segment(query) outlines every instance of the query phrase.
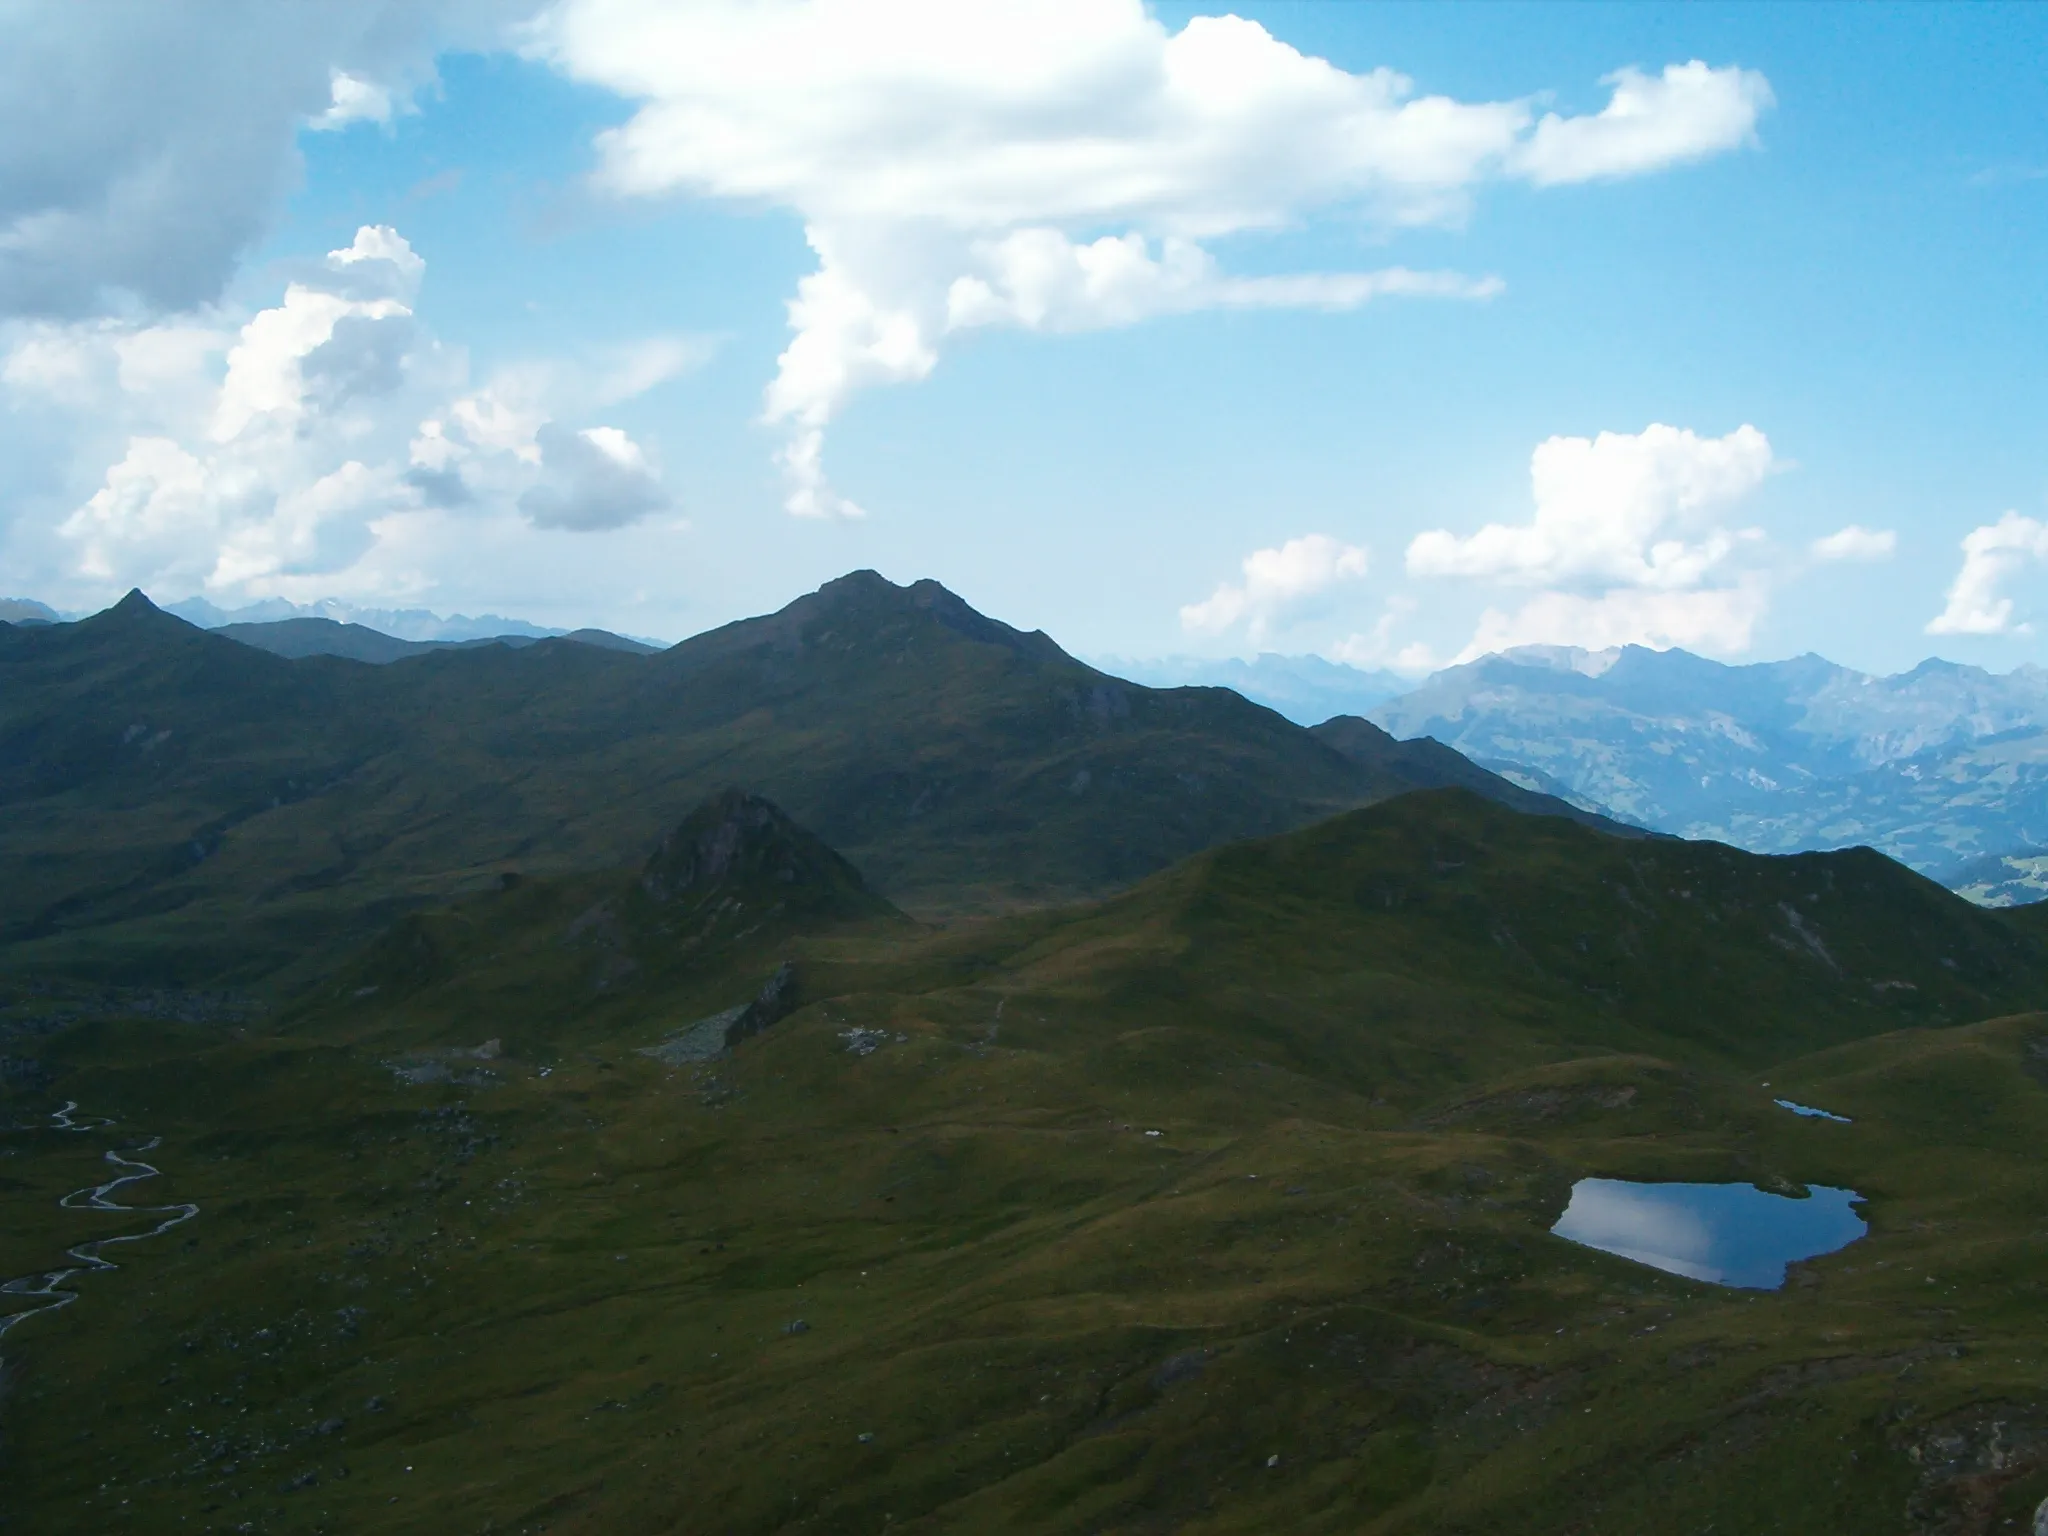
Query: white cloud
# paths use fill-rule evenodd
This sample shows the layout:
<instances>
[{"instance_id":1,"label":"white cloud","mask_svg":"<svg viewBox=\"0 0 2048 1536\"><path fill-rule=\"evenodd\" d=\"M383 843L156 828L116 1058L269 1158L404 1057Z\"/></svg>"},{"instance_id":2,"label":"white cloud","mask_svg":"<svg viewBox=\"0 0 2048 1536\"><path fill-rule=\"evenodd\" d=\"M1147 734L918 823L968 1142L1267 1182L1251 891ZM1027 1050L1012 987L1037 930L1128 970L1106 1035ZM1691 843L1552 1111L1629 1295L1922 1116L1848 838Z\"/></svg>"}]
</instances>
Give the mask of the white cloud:
<instances>
[{"instance_id":1,"label":"white cloud","mask_svg":"<svg viewBox=\"0 0 2048 1536\"><path fill-rule=\"evenodd\" d=\"M1696 60L1667 66L1658 77L1632 67L1619 70L1602 82L1613 87L1610 103L1596 115L1573 119L1547 113L1510 159L1515 170L1540 186L1634 175L1755 143L1756 121L1775 99L1762 74L1736 68L1714 69Z\"/></svg>"},{"instance_id":2,"label":"white cloud","mask_svg":"<svg viewBox=\"0 0 2048 1536\"><path fill-rule=\"evenodd\" d=\"M1325 534L1309 534L1275 547L1255 551L1242 560L1243 583L1219 585L1207 600L1180 608L1180 619L1186 630L1222 634L1244 619L1251 642L1260 642L1278 620L1297 616L1304 603L1342 583L1363 578L1368 571L1368 552L1362 547L1343 544Z\"/></svg>"},{"instance_id":3,"label":"white cloud","mask_svg":"<svg viewBox=\"0 0 2048 1536\"><path fill-rule=\"evenodd\" d=\"M1202 242L1225 234L1286 228L1333 206L1358 210L1383 227L1456 221L1485 179L1515 176L1542 184L1642 173L1747 143L1770 94L1760 75L1688 63L1656 77L1621 71L1606 109L1592 119L1542 118L1526 100L1468 103L1422 94L1390 69L1354 74L1303 54L1238 16L1197 17L1172 33L1138 0L782 0L561 0L528 33L530 49L573 78L604 86L640 104L630 121L599 136L599 184L624 197L678 192L797 212L819 261L788 306L792 338L766 396L766 418L784 427L792 512L853 515L822 474L823 431L854 391L928 376L948 335L993 324L1060 332L1130 324L1156 314L1223 307L1352 307L1383 295L1486 298L1499 280L1398 269L1237 278L1223 272Z\"/></svg>"},{"instance_id":4,"label":"white cloud","mask_svg":"<svg viewBox=\"0 0 2048 1536\"><path fill-rule=\"evenodd\" d=\"M1472 279L1456 273L1427 273L1398 268L1352 273L1310 273L1276 277L1228 278L1208 252L1190 240L1168 236L1155 259L1144 235L1105 236L1089 244L1077 244L1055 229L1032 228L971 247L970 255L982 271L955 279L947 291L945 330L953 331L997 323L1047 331L1077 331L1128 325L1157 315L1213 308L1298 308L1349 309L1382 295L1484 299L1502 291L1498 279Z\"/></svg>"},{"instance_id":5,"label":"white cloud","mask_svg":"<svg viewBox=\"0 0 2048 1536\"><path fill-rule=\"evenodd\" d=\"M1764 434L1747 425L1719 439L1702 439L1693 432L1653 423L1640 434L1601 433L1597 438L1551 437L1535 449L1530 466L1536 514L1526 525L1489 524L1465 538L1440 529L1419 534L1408 547L1407 566L1412 575L1482 577L1539 585L1587 579L1650 587L1695 587L1734 547L1736 537L1710 523L1714 512L1754 490L1773 467L1772 451Z\"/></svg>"},{"instance_id":6,"label":"white cloud","mask_svg":"<svg viewBox=\"0 0 2048 1536\"><path fill-rule=\"evenodd\" d=\"M362 574L376 546L394 542L405 519L457 510L474 525L491 517L554 530L615 530L671 504L645 449L616 427L558 424L668 379L704 351L684 338L652 337L597 354L595 360L526 364L471 388L463 355L426 335L412 309L426 264L395 229L365 225L350 243L289 284L278 302L240 319L219 315L151 324L107 320L16 325L0 374L15 404L57 410L93 480L52 524L74 574L91 584L151 586L176 595L202 590L232 603ZM374 565L380 582L417 582L387 560Z\"/></svg>"},{"instance_id":7,"label":"white cloud","mask_svg":"<svg viewBox=\"0 0 2048 1536\"><path fill-rule=\"evenodd\" d=\"M1768 591L1762 578L1752 573L1730 586L1683 590L1624 588L1592 594L1551 591L1538 593L1511 612L1490 608L1483 613L1473 637L1455 659L1459 662L1526 644L1570 645L1596 651L1633 643L1659 649L1678 647L1728 656L1746 651L1768 606Z\"/></svg>"},{"instance_id":8,"label":"white cloud","mask_svg":"<svg viewBox=\"0 0 2048 1536\"><path fill-rule=\"evenodd\" d=\"M1439 663L1431 647L1424 642L1414 641L1403 644L1396 641L1396 631L1420 607L1415 599L1405 594L1396 594L1389 598L1370 632L1353 633L1324 653L1329 660L1360 668L1373 669L1382 668L1409 675L1419 675L1435 669Z\"/></svg>"},{"instance_id":9,"label":"white cloud","mask_svg":"<svg viewBox=\"0 0 2048 1536\"><path fill-rule=\"evenodd\" d=\"M592 531L620 528L671 505L671 500L640 447L620 429L602 426L573 432L550 423L538 429L537 442L542 454L542 477L519 497L519 509L536 527Z\"/></svg>"},{"instance_id":10,"label":"white cloud","mask_svg":"<svg viewBox=\"0 0 2048 1536\"><path fill-rule=\"evenodd\" d=\"M2048 525L2008 510L1996 523L1976 527L1961 542L1964 560L1947 593L1945 609L1924 627L1929 634L2023 634L2031 631L2029 623L2014 623L2015 600L1999 592L2006 579L2030 562L2048 559Z\"/></svg>"},{"instance_id":11,"label":"white cloud","mask_svg":"<svg viewBox=\"0 0 2048 1536\"><path fill-rule=\"evenodd\" d=\"M219 0L199 18L182 6L27 2L8 6L0 75L0 314L76 319L89 314L184 310L217 300L242 253L260 237L299 172L295 138L301 126L380 117L431 75L436 48L497 37L509 18L533 7L518 0Z\"/></svg>"},{"instance_id":12,"label":"white cloud","mask_svg":"<svg viewBox=\"0 0 2048 1536\"><path fill-rule=\"evenodd\" d=\"M1747 424L1720 438L1703 438L1691 431L1654 423L1639 434L1602 433L1595 439L1556 436L1539 445L1530 459L1534 515L1527 524L1488 524L1466 537L1438 528L1413 538L1405 559L1411 576L1470 579L1544 589L1513 613L1489 609L1460 659L1523 643L1684 645L1724 653L1745 650L1768 597L1761 582L1741 570L1734 557L1762 534L1721 525L1721 514L1761 485L1776 463L1766 435Z\"/></svg>"},{"instance_id":13,"label":"white cloud","mask_svg":"<svg viewBox=\"0 0 2048 1536\"><path fill-rule=\"evenodd\" d=\"M309 119L308 126L317 131L333 131L361 120L388 126L395 112L392 92L385 87L337 68L330 71L330 103L326 110Z\"/></svg>"},{"instance_id":14,"label":"white cloud","mask_svg":"<svg viewBox=\"0 0 2048 1536\"><path fill-rule=\"evenodd\" d=\"M1897 534L1890 530L1869 530L1851 523L1832 534L1814 540L1809 550L1815 559L1826 562L1866 562L1887 559L1896 551Z\"/></svg>"}]
</instances>

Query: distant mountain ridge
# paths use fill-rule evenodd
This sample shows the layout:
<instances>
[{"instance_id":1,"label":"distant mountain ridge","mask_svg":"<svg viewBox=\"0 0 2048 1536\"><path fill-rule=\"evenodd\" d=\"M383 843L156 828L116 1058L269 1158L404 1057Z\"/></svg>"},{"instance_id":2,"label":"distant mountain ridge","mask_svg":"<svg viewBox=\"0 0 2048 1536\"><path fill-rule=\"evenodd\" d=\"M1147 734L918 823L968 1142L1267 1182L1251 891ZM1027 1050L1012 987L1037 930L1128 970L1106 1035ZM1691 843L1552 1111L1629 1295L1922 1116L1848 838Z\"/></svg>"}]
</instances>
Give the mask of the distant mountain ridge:
<instances>
[{"instance_id":1,"label":"distant mountain ridge","mask_svg":"<svg viewBox=\"0 0 2048 1536\"><path fill-rule=\"evenodd\" d=\"M0 598L0 622L12 624L43 624L57 622L62 618L57 612L41 602L24 598Z\"/></svg>"},{"instance_id":2,"label":"distant mountain ridge","mask_svg":"<svg viewBox=\"0 0 2048 1536\"><path fill-rule=\"evenodd\" d=\"M318 619L364 627L398 639L420 642L479 640L515 635L536 639L562 636L566 631L489 613L473 617L459 613L445 617L425 609L393 609L365 608L337 599L323 599L303 605L272 597L234 610L223 609L204 598L197 596L162 605L163 610L204 629L218 629L233 625L265 624L298 619Z\"/></svg>"},{"instance_id":3,"label":"distant mountain ridge","mask_svg":"<svg viewBox=\"0 0 2048 1536\"><path fill-rule=\"evenodd\" d=\"M1343 715L1359 716L1408 690L1411 681L1389 671L1361 669L1313 655L1260 654L1252 661L1174 656L1144 660L1103 656L1091 661L1104 672L1152 687L1200 686L1225 687L1304 726L1314 726Z\"/></svg>"},{"instance_id":4,"label":"distant mountain ridge","mask_svg":"<svg viewBox=\"0 0 2048 1536\"><path fill-rule=\"evenodd\" d=\"M211 632L290 659L327 655L379 665L444 649L497 645L516 649L534 644L543 638L561 639L636 654L649 654L660 648L599 629L582 629L540 637L524 634L504 634L458 640L405 640L364 625L313 617L301 617L265 622L237 622L215 627Z\"/></svg>"},{"instance_id":5,"label":"distant mountain ridge","mask_svg":"<svg viewBox=\"0 0 2048 1536\"><path fill-rule=\"evenodd\" d=\"M1735 667L1687 653L1630 646L1597 653L1566 647L1522 647L1433 674L1420 687L1373 710L1370 717L1398 737L1432 736L1498 772L1609 808L1621 817L1679 836L1719 839L1761 853L1869 844L1936 878L1953 879L1964 864L2048 844L2048 669L2025 665L2003 675L1935 659L1894 677L1874 677L1812 655Z\"/></svg>"}]
</instances>

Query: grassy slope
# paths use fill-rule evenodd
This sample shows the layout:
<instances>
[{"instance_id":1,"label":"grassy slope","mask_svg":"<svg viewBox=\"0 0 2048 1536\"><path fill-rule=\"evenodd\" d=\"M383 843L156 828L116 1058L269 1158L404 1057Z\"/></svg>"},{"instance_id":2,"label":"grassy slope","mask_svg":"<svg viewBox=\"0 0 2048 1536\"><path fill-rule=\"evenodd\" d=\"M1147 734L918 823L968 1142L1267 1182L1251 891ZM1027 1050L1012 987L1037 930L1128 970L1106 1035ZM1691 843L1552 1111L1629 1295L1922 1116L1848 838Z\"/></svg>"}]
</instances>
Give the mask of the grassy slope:
<instances>
[{"instance_id":1,"label":"grassy slope","mask_svg":"<svg viewBox=\"0 0 2048 1536\"><path fill-rule=\"evenodd\" d=\"M665 971L660 932L626 926L638 968L615 982L567 929L623 877L528 882L457 907L434 963L410 977L382 950L280 1027L248 1035L107 1022L58 1036L63 1092L121 1117L121 1133L163 1132L164 1196L200 1200L201 1220L10 1339L6 1530L61 1530L123 1510L136 1529L698 1531L1981 1532L2048 1492L2039 1231L2048 1095L2030 1072L2048 1019L1928 1027L2038 1003L2040 954L2006 922L1859 854L1768 861L1700 845L1612 840L1446 795L1413 797L1266 843L1215 851L1105 904L921 932L885 916L779 930ZM1869 1195L1872 1236L1760 1296L1672 1279L1546 1236L1574 1176L1592 1174L1844 1183ZM727 1060L673 1072L632 1053L693 1013L743 999L784 955L799 960L806 1006ZM80 1174L82 1140L20 1131L0 1262L12 1274L44 1260L57 1227L47 1196ZM492 1084L402 1086L382 1061L502 1037ZM1850 1126L1793 1118L1768 1102L1779 1092L1856 1117Z\"/></svg>"},{"instance_id":2,"label":"grassy slope","mask_svg":"<svg viewBox=\"0 0 2048 1536\"><path fill-rule=\"evenodd\" d=\"M373 667L320 656L290 662L190 628L138 599L80 624L0 633L0 933L9 967L190 983L253 982L298 959L324 960L408 907L481 888L509 869L547 875L626 862L709 790L734 781L770 795L852 857L891 897L924 911L1004 908L1114 889L1220 840L1271 833L1414 786L1414 777L1351 762L1301 729L1225 690L1137 688L1092 672L1045 639L988 621L931 582L901 589L863 572L785 608L644 658L568 642L449 651Z\"/></svg>"}]
</instances>

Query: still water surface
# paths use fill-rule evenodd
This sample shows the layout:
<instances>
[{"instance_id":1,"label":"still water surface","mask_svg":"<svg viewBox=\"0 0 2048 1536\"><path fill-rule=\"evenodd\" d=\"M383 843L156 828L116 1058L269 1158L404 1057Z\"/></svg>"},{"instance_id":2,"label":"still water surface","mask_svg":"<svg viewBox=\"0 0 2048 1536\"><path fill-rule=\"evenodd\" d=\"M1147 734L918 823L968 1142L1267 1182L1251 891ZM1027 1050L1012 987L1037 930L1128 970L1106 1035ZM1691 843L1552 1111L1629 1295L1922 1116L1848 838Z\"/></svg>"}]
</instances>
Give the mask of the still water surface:
<instances>
[{"instance_id":1,"label":"still water surface","mask_svg":"<svg viewBox=\"0 0 2048 1536\"><path fill-rule=\"evenodd\" d=\"M1862 1199L1852 1190L1815 1185L1804 1200L1768 1193L1749 1184L1647 1183L1585 1178L1576 1184L1566 1210L1551 1230L1558 1236L1676 1274L1731 1287L1775 1289L1783 1285L1787 1263L1835 1251L1863 1236L1868 1227L1851 1207Z\"/></svg>"}]
</instances>

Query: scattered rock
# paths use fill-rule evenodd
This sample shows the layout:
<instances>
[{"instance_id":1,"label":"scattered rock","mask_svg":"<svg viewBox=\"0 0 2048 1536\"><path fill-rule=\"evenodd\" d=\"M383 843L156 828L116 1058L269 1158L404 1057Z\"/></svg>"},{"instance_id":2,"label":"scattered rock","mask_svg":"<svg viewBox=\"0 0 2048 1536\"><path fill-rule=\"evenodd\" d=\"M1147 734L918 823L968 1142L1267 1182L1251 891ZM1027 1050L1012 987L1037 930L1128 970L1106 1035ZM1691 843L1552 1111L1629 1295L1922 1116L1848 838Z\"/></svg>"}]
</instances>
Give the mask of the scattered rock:
<instances>
[{"instance_id":1,"label":"scattered rock","mask_svg":"<svg viewBox=\"0 0 2048 1536\"><path fill-rule=\"evenodd\" d=\"M784 1329L785 1334L791 1336L801 1335L810 1331L810 1325L802 1319L791 1321Z\"/></svg>"},{"instance_id":2,"label":"scattered rock","mask_svg":"<svg viewBox=\"0 0 2048 1536\"><path fill-rule=\"evenodd\" d=\"M727 1047L727 1032L747 1012L745 1005L723 1011L674 1030L660 1045L640 1048L639 1053L670 1066L680 1066L713 1059L724 1054Z\"/></svg>"},{"instance_id":3,"label":"scattered rock","mask_svg":"<svg viewBox=\"0 0 2048 1536\"><path fill-rule=\"evenodd\" d=\"M794 1008L798 975L793 963L785 961L777 968L752 1002L725 1010L669 1032L661 1045L639 1048L639 1053L673 1067L716 1059L744 1040L775 1024Z\"/></svg>"},{"instance_id":4,"label":"scattered rock","mask_svg":"<svg viewBox=\"0 0 2048 1536\"><path fill-rule=\"evenodd\" d=\"M1901 1434L1895 1440L1919 1472L1919 1485L1906 1505L1909 1528L1919 1536L1980 1536L1991 1529L2001 1490L2048 1465L2048 1409L2038 1404L1978 1404ZM2037 1511L2033 1529L2048 1536Z\"/></svg>"}]
</instances>

